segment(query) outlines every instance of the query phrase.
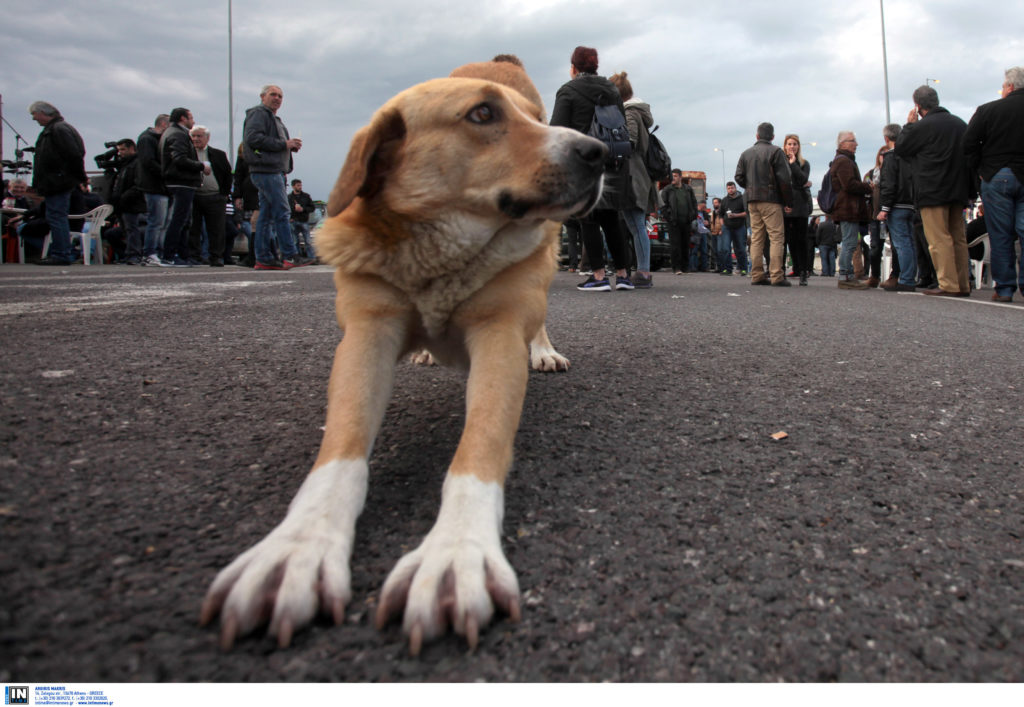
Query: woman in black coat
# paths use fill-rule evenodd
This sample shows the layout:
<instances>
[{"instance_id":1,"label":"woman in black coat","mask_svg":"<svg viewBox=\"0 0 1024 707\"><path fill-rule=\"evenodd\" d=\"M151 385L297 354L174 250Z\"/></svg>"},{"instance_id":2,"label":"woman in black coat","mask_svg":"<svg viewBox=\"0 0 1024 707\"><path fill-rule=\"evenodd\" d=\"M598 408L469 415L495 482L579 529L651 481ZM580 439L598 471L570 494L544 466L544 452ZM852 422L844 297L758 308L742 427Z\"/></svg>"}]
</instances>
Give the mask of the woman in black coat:
<instances>
[{"instance_id":1,"label":"woman in black coat","mask_svg":"<svg viewBox=\"0 0 1024 707\"><path fill-rule=\"evenodd\" d=\"M785 209L784 217L785 233L785 241L793 262L793 269L799 277L799 285L807 286L808 274L811 268L808 258L807 238L808 222L811 211L810 182L810 164L802 157L800 138L793 133L785 136L783 148L789 163L793 188L793 207Z\"/></svg>"},{"instance_id":2,"label":"woman in black coat","mask_svg":"<svg viewBox=\"0 0 1024 707\"><path fill-rule=\"evenodd\" d=\"M616 270L615 289L630 290L635 289L629 276L630 260L628 247L620 224L619 211L626 207L625 175L606 172L602 197L596 208L580 220L584 246L592 276L576 288L582 291L610 291L612 286L605 274L604 247L605 239ZM587 134L594 115L595 106L617 105L625 119L625 110L618 89L606 78L597 75L598 57L596 49L580 46L572 54L570 72L572 79L558 90L550 121L551 126L568 127Z\"/></svg>"}]
</instances>

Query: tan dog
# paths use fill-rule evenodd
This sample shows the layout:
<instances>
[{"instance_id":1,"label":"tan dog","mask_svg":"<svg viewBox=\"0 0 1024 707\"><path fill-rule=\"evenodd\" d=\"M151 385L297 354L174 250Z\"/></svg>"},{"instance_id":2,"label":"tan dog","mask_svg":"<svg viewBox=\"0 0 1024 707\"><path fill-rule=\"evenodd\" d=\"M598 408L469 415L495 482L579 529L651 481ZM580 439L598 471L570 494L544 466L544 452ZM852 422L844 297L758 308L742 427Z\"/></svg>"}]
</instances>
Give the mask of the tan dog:
<instances>
[{"instance_id":1,"label":"tan dog","mask_svg":"<svg viewBox=\"0 0 1024 707\"><path fill-rule=\"evenodd\" d=\"M480 78L443 78L414 86L388 101L355 137L328 204L328 218L317 241L318 254L335 265L337 319L345 334L337 349L329 383L327 422L318 459L277 528L218 574L203 603L202 623L221 613L223 646L269 621L269 631L283 645L320 610L340 623L351 596L349 564L357 521L366 497L369 455L391 393L396 362L411 350L426 349L440 362L468 366L467 413L463 434L445 479L438 520L418 548L400 559L381 590L377 616L378 626L401 614L413 654L450 625L473 646L496 608L519 618L519 583L500 546L504 487L526 388L528 343L541 337L559 230L550 223L591 209L601 193L605 146L572 130L547 126L536 89L532 100L509 86L508 76L494 76L507 85Z\"/></svg>"}]
</instances>

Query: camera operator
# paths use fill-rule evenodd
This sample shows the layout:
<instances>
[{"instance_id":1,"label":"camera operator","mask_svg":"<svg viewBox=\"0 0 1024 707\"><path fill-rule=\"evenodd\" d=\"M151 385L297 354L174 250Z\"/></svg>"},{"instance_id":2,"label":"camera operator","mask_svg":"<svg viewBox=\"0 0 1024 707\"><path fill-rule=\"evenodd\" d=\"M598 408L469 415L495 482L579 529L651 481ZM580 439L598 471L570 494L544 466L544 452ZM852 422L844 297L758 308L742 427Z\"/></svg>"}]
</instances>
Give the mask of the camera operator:
<instances>
[{"instance_id":1,"label":"camera operator","mask_svg":"<svg viewBox=\"0 0 1024 707\"><path fill-rule=\"evenodd\" d=\"M125 264L132 265L141 265L143 256L143 244L142 231L139 224L140 215L146 213L147 209L145 196L139 186L139 163L137 157L136 144L132 139L124 138L116 142L118 169L112 185L110 203L115 207L115 213L119 218L123 232ZM111 241L115 243L115 249L120 250L116 243L117 239L112 234Z\"/></svg>"},{"instance_id":2,"label":"camera operator","mask_svg":"<svg viewBox=\"0 0 1024 707\"><path fill-rule=\"evenodd\" d=\"M93 180L94 188L98 186L99 193L105 203L110 203L113 182L121 165L121 160L118 149L119 141L108 141L103 144L107 151L95 156L94 160L98 168L104 171L103 177Z\"/></svg>"}]
</instances>

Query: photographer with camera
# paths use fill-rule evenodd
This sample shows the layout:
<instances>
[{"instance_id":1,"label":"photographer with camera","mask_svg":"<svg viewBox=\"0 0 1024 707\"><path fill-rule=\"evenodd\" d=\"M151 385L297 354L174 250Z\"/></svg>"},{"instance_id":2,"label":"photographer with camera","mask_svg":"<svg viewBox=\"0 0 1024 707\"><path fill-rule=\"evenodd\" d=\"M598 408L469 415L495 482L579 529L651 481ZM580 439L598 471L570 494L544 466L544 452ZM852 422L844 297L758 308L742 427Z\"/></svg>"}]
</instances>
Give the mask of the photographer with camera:
<instances>
[{"instance_id":1,"label":"photographer with camera","mask_svg":"<svg viewBox=\"0 0 1024 707\"><path fill-rule=\"evenodd\" d=\"M147 209L145 196L139 186L139 163L137 157L136 143L132 139L124 138L115 142L118 157L116 161L118 166L110 193L109 203L114 206L116 215L120 221L123 233L125 264L132 265L142 265L143 245L142 231L139 224L140 215L146 213Z\"/></svg>"}]
</instances>

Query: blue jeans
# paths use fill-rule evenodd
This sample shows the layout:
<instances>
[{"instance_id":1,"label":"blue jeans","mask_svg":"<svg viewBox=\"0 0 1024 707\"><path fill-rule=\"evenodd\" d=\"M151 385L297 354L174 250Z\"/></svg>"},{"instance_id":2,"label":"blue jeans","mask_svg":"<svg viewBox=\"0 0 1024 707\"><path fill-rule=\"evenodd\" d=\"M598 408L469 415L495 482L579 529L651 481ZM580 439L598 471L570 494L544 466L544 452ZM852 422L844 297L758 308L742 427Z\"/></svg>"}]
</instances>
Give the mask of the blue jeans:
<instances>
[{"instance_id":1,"label":"blue jeans","mask_svg":"<svg viewBox=\"0 0 1024 707\"><path fill-rule=\"evenodd\" d=\"M259 173L251 172L250 177L259 194L259 215L256 226L255 245L255 255L257 262L271 262L274 258L270 246L271 238L276 238L282 260L294 257L297 253L290 226L290 212L287 198L285 174L281 173Z\"/></svg>"},{"instance_id":2,"label":"blue jeans","mask_svg":"<svg viewBox=\"0 0 1024 707\"><path fill-rule=\"evenodd\" d=\"M730 228L727 224L723 224L720 240L720 247L718 259L720 270L733 272L731 253L735 252L737 269L742 272L749 271L746 250L746 226L742 225Z\"/></svg>"},{"instance_id":3,"label":"blue jeans","mask_svg":"<svg viewBox=\"0 0 1024 707\"><path fill-rule=\"evenodd\" d=\"M305 222L292 221L291 226L292 232L297 249L301 244L304 248L306 257L312 258L316 257L310 234L309 224Z\"/></svg>"},{"instance_id":4,"label":"blue jeans","mask_svg":"<svg viewBox=\"0 0 1024 707\"><path fill-rule=\"evenodd\" d=\"M1002 296L1011 296L1016 288L1024 295L1024 187L1008 166L996 173L990 181L981 181L981 194L985 210L985 221L988 229L991 252L991 274L996 292ZM1022 253L1019 261L1016 260L1014 245L1020 243Z\"/></svg>"},{"instance_id":5,"label":"blue jeans","mask_svg":"<svg viewBox=\"0 0 1024 707\"><path fill-rule=\"evenodd\" d=\"M191 187L168 185L171 200L169 217L164 238L163 259L170 260L176 257L187 260L190 256L188 245L188 235L191 223L190 219L192 212L194 196L196 189Z\"/></svg>"},{"instance_id":6,"label":"blue jeans","mask_svg":"<svg viewBox=\"0 0 1024 707\"><path fill-rule=\"evenodd\" d=\"M840 279L851 279L853 276L853 255L856 248L859 247L859 222L841 222L839 224L842 236L841 247L839 258L839 273Z\"/></svg>"},{"instance_id":7,"label":"blue jeans","mask_svg":"<svg viewBox=\"0 0 1024 707\"><path fill-rule=\"evenodd\" d=\"M55 260L70 261L74 260L71 245L70 229L68 218L70 203L71 190L57 194L47 195L45 199L45 208L46 220L49 226L51 238L51 242L48 255Z\"/></svg>"},{"instance_id":8,"label":"blue jeans","mask_svg":"<svg viewBox=\"0 0 1024 707\"><path fill-rule=\"evenodd\" d=\"M624 219L633 236L637 263L637 271L644 273L650 273L650 241L646 226L646 215L642 209L626 209L622 213Z\"/></svg>"},{"instance_id":9,"label":"blue jeans","mask_svg":"<svg viewBox=\"0 0 1024 707\"><path fill-rule=\"evenodd\" d=\"M836 248L832 245L819 245L818 249L821 262L821 275L825 277L834 277L836 273Z\"/></svg>"},{"instance_id":10,"label":"blue jeans","mask_svg":"<svg viewBox=\"0 0 1024 707\"><path fill-rule=\"evenodd\" d=\"M690 271L693 272L700 270L707 270L707 257L708 233L699 233L695 234L698 239L696 244L690 251Z\"/></svg>"},{"instance_id":11,"label":"blue jeans","mask_svg":"<svg viewBox=\"0 0 1024 707\"><path fill-rule=\"evenodd\" d=\"M144 256L154 255L162 252L164 236L167 224L168 207L169 199L166 195L151 193L145 193L147 209L147 217L144 241Z\"/></svg>"},{"instance_id":12,"label":"blue jeans","mask_svg":"<svg viewBox=\"0 0 1024 707\"><path fill-rule=\"evenodd\" d=\"M896 252L900 269L899 284L915 287L917 276L917 267L913 233L915 210L908 208L895 208L888 215L888 225L892 247Z\"/></svg>"}]
</instances>

